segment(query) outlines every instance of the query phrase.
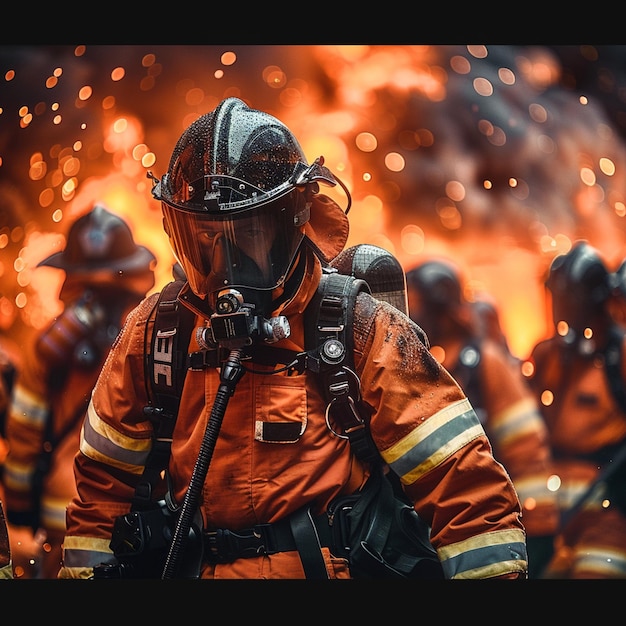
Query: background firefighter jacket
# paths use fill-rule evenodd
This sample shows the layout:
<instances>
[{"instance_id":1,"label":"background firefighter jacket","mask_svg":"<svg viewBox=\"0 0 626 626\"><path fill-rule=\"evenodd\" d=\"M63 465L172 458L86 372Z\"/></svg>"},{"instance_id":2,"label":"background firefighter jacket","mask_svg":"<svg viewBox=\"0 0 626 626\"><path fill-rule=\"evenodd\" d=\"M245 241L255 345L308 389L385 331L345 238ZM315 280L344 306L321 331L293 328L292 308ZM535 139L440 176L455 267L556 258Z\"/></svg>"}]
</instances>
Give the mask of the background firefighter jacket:
<instances>
[{"instance_id":1,"label":"background firefighter jacket","mask_svg":"<svg viewBox=\"0 0 626 626\"><path fill-rule=\"evenodd\" d=\"M98 327L88 327L91 342L77 342L70 357L64 359L62 364L46 359L42 346L52 333L54 338L60 336L59 326L67 323L67 316L76 305L76 301L67 304L63 313L44 331L32 335L25 347L22 365L16 378L7 414L6 435L8 450L3 469L3 482L7 520L11 526L45 530L50 550L43 550L41 568L38 577L47 578L56 577L61 559L61 542L65 533L66 507L76 492L73 470L74 457L79 446L81 426L93 387L112 343L128 310L138 303L142 296L132 296L132 307L128 302L129 296L118 291L115 302L110 311L112 319Z\"/></svg>"},{"instance_id":2,"label":"background firefighter jacket","mask_svg":"<svg viewBox=\"0 0 626 626\"><path fill-rule=\"evenodd\" d=\"M7 516L10 523L36 528L39 522L64 530L65 525L65 506L74 493L72 462L78 446L82 418L99 371L96 365L92 370L69 363L62 386L50 385L50 373L34 347L30 344L25 351L24 365L16 382L7 420L7 438L9 449L4 468L4 482ZM47 419L53 419L53 432L56 438L69 427L67 434L53 451L50 461L50 471L45 478L41 506L41 520L37 519L40 503L36 501L34 481L37 467L44 449L45 428Z\"/></svg>"},{"instance_id":3,"label":"background firefighter jacket","mask_svg":"<svg viewBox=\"0 0 626 626\"><path fill-rule=\"evenodd\" d=\"M602 481L581 504L581 497L587 493L602 471L610 466L618 453L626 444L626 415L620 408L611 391L602 353L584 355L575 350L564 350L561 337L553 337L536 344L529 359L535 369L529 381L538 399L542 400L542 410L550 433L556 472L561 482L556 495L561 512L562 523L559 549L546 573L546 577L571 578L626 578L626 472L624 466L608 481ZM622 380L626 382L626 373L624 369L626 345L622 340Z\"/></svg>"},{"instance_id":4,"label":"background firefighter jacket","mask_svg":"<svg viewBox=\"0 0 626 626\"><path fill-rule=\"evenodd\" d=\"M548 431L533 394L522 374L519 361L489 336L475 338L455 352L452 346L446 346L446 358L443 363L466 392L494 448L494 455L506 468L512 479L522 506L522 519L526 530L529 561L529 578L539 578L554 550L554 540L559 524L559 512L555 494L549 488L549 480L554 471Z\"/></svg>"},{"instance_id":5,"label":"background firefighter jacket","mask_svg":"<svg viewBox=\"0 0 626 626\"><path fill-rule=\"evenodd\" d=\"M371 408L371 433L386 462L399 476L418 513L432 526L432 540L448 578L524 577L526 572L525 535L517 495L506 471L492 456L491 446L477 417L457 383L432 357L421 341L419 327L391 306L361 293L354 315L355 365L361 380L362 397ZM347 441L332 434L325 421L325 405L314 373L262 375L254 372L271 368L253 362L241 378L227 406L205 482L201 507L205 527L239 529L280 520L309 502L315 515L323 512L333 497L359 489L367 478L367 470L354 457ZM155 294L138 306L130 315L102 370L88 408L75 465L78 493L68 508L62 578L90 577L97 563L116 563L109 546L114 518L129 511L136 483L141 474L151 445L151 426L142 410L148 401L144 376L145 329L156 300ZM174 434L169 467L175 502L183 501L220 380L215 368L188 371ZM305 574L296 551L203 566L202 577L239 577L302 578ZM303 310L314 293L321 275L320 263L308 250L306 277L294 297L281 312L291 323L291 335L275 346L300 351L304 348ZM345 560L333 557L327 548L321 548L330 577L347 578L349 574ZM192 335L189 351L199 350Z\"/></svg>"},{"instance_id":6,"label":"background firefighter jacket","mask_svg":"<svg viewBox=\"0 0 626 626\"><path fill-rule=\"evenodd\" d=\"M536 400L522 375L519 363L506 353L488 336L471 345L477 356L470 366L458 359L453 364L444 359L444 364L464 389L481 420L494 449L495 456L505 467L511 476L522 505L523 521L528 537L554 535L558 525L558 510L553 492L548 489L548 480L553 471L548 431L537 405Z\"/></svg>"}]
</instances>

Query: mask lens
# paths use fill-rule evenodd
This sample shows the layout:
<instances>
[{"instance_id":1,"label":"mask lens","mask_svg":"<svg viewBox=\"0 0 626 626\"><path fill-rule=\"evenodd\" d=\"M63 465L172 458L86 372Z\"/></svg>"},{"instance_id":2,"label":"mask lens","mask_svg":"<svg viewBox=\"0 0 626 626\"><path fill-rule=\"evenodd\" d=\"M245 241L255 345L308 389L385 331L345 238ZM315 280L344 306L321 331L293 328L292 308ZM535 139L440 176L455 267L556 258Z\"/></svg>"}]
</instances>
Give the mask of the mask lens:
<instances>
[{"instance_id":1,"label":"mask lens","mask_svg":"<svg viewBox=\"0 0 626 626\"><path fill-rule=\"evenodd\" d=\"M272 290L282 284L303 238L303 228L296 224L296 205L304 199L298 190L293 191L264 205L239 212L231 212L224 215L193 213L174 208L164 203L163 207L173 248L177 258L183 267L193 290L200 297L227 287L234 287L257 290Z\"/></svg>"}]
</instances>

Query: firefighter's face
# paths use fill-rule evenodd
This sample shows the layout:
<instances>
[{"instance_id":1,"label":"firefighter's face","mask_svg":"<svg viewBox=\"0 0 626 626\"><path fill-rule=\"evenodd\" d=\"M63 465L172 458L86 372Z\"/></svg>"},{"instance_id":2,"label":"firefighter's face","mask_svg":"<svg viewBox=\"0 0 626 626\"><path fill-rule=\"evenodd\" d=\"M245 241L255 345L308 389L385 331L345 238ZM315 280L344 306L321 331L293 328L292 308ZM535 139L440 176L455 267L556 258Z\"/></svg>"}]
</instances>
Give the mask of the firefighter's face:
<instances>
[{"instance_id":1,"label":"firefighter's face","mask_svg":"<svg viewBox=\"0 0 626 626\"><path fill-rule=\"evenodd\" d=\"M202 255L214 275L226 277L232 273L238 268L237 274L240 282L246 283L258 281L263 284L271 281L271 263L270 252L275 239L275 232L272 228L266 215L262 220L256 216L235 221L213 222L206 222L198 232L199 243L202 248ZM248 274L251 273L260 273L260 277Z\"/></svg>"}]
</instances>

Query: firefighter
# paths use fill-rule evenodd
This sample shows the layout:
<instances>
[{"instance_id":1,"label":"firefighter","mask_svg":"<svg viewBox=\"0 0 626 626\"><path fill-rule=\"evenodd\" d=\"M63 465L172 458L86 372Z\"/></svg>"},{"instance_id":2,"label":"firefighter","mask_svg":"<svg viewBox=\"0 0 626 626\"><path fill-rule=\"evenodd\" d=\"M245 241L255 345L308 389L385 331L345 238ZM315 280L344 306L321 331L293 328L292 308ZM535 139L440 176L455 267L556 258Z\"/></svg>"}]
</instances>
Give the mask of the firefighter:
<instances>
[{"instance_id":1,"label":"firefighter","mask_svg":"<svg viewBox=\"0 0 626 626\"><path fill-rule=\"evenodd\" d=\"M485 324L483 308L464 296L460 269L451 260L441 258L428 260L407 271L407 293L410 317L423 328L429 338L433 354L455 378L467 394L489 437L496 457L510 473L522 504L523 520L526 529L529 560L529 578L536 578L552 554L558 516L554 494L548 489L548 480L551 474L551 457L547 429L535 400L521 372L519 361L513 359L500 333L494 333L493 311L489 312L490 324Z\"/></svg>"},{"instance_id":2,"label":"firefighter","mask_svg":"<svg viewBox=\"0 0 626 626\"><path fill-rule=\"evenodd\" d=\"M183 544L182 570L167 571L174 554L170 546L164 569L153 577L248 578L305 578L305 561L322 562L323 578L352 578L348 560L330 536L327 508L336 496L357 493L367 482L370 467L356 458L346 438L335 433L325 419L326 405L314 370L293 371L269 360L268 352L304 354L304 310L315 294L325 266L344 249L348 235L349 192L319 158L309 164L296 138L280 120L229 97L191 124L177 140L166 175L154 181L153 196L161 202L165 230L187 280L176 305L193 309L199 332L193 333L186 354L202 354L199 337L208 352L211 342L226 348L226 357L218 363L203 362L187 371L171 446L163 515L194 514L189 537ZM447 578L527 578L525 537L517 495L506 471L492 456L490 445L474 411L457 383L428 353L413 322L395 308L364 293L359 294L354 315L354 355L363 401L371 408L370 432L390 470L399 474L405 494L432 530L431 538ZM78 491L69 506L61 578L91 578L104 563L114 571L119 560L111 548L112 534L130 532L130 543L146 539L135 533L155 511L127 515L152 445L144 367L144 338L157 295L140 304L131 314L95 386L74 465ZM320 184L339 185L347 195L346 210L320 190ZM307 551L296 550L297 536L307 537ZM190 493L198 493L197 510L189 510ZM119 520L130 520L132 528L117 526ZM213 417L221 417L213 430Z\"/></svg>"},{"instance_id":3,"label":"firefighter","mask_svg":"<svg viewBox=\"0 0 626 626\"><path fill-rule=\"evenodd\" d=\"M56 268L66 273L58 296L64 306L60 315L46 328L30 339L15 383L7 414L6 435L9 448L3 470L6 514L10 529L39 531L45 538L39 571L34 576L41 578L56 578L61 562L61 545L65 530L65 509L76 491L72 465L79 443L79 434L90 394L101 367L129 311L134 308L154 285L155 256L146 247L137 245L126 222L101 204L97 205L74 221L68 230L66 247L41 261L38 265Z\"/></svg>"},{"instance_id":4,"label":"firefighter","mask_svg":"<svg viewBox=\"0 0 626 626\"><path fill-rule=\"evenodd\" d=\"M550 578L589 579L626 578L626 470L624 460L626 456L626 404L623 397L626 377L624 329L611 319L608 305L612 298L613 280L598 250L582 239L575 243L569 252L555 257L551 265L546 283L554 328L553 336L536 343L527 362L531 367L529 381L548 425L556 472L561 484L557 494L561 515L556 553L544 576Z\"/></svg>"}]
</instances>

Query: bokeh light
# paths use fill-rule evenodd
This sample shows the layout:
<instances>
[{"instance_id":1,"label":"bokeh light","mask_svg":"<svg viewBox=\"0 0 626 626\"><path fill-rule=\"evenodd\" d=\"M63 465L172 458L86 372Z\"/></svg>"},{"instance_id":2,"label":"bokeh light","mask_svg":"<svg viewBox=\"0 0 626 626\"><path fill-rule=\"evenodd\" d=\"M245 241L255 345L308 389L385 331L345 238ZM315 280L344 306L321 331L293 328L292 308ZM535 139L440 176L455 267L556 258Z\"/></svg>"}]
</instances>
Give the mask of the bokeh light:
<instances>
[{"instance_id":1,"label":"bokeh light","mask_svg":"<svg viewBox=\"0 0 626 626\"><path fill-rule=\"evenodd\" d=\"M533 344L551 331L543 281L551 260L581 237L600 249L612 270L626 257L626 46L400 45L52 45L0 46L0 331L18 340L29 327L40 327L57 313L60 275L35 266L59 244L71 221L100 201L127 219L138 242L151 248L158 258L156 291L170 279L173 259L161 221L160 207L150 194L149 170L158 178L166 171L175 142L187 126L226 97L235 96L282 119L297 136L310 162L322 154L328 167L348 186L353 198L349 244L364 242L384 246L395 254L407 270L428 255L450 255L496 301L512 350L524 358ZM340 188L322 190L345 206Z\"/></svg>"}]
</instances>

